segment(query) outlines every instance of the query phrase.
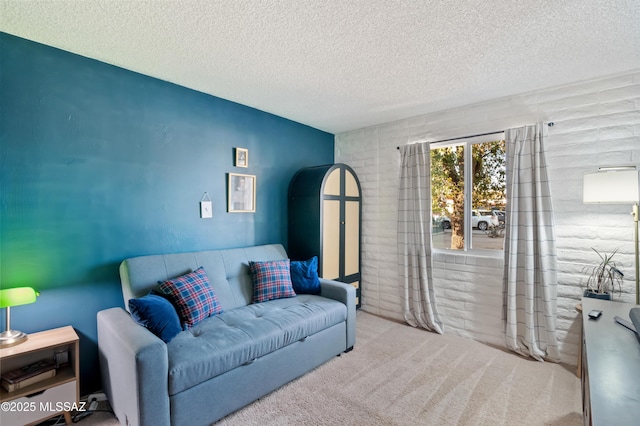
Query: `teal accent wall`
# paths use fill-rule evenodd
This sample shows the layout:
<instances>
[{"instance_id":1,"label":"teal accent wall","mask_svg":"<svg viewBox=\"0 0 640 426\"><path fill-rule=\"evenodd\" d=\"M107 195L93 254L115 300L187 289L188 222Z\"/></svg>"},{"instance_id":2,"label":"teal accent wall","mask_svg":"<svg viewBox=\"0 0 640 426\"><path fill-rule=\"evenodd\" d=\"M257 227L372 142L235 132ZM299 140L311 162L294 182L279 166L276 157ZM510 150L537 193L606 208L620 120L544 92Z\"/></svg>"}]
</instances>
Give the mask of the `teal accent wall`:
<instances>
[{"instance_id":1,"label":"teal accent wall","mask_svg":"<svg viewBox=\"0 0 640 426\"><path fill-rule=\"evenodd\" d=\"M96 313L102 309L123 305L118 272L119 262L130 256L246 246L287 242L287 191L290 180L299 168L334 162L334 135L290 120L123 69L0 32L0 283L1 287L32 286L42 293L36 303L12 309L12 327L28 333L71 324L81 337L81 389L84 394L100 388L97 348ZM256 213L226 213L226 174L231 172L257 175ZM233 167L234 146L249 149L249 168ZM199 218L199 202L206 191L213 202L213 219Z\"/></svg>"}]
</instances>

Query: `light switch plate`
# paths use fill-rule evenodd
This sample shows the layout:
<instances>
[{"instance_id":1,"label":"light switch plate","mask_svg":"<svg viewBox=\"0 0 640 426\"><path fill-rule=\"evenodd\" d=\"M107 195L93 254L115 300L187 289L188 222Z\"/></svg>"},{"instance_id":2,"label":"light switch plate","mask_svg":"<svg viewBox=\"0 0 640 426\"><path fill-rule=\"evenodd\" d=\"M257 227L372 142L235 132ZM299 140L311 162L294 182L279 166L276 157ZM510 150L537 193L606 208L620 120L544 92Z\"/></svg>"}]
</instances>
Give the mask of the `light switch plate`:
<instances>
[{"instance_id":1,"label":"light switch plate","mask_svg":"<svg viewBox=\"0 0 640 426\"><path fill-rule=\"evenodd\" d=\"M212 218L212 202L210 201L201 201L200 204L200 212L201 218Z\"/></svg>"}]
</instances>

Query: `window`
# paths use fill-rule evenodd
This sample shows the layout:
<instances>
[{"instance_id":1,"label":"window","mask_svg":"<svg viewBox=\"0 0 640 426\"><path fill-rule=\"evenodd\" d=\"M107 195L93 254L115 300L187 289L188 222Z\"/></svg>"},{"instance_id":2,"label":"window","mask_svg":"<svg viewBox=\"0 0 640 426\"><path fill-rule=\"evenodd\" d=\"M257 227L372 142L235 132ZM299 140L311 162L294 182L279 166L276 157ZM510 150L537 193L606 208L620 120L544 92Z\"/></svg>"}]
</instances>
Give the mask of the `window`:
<instances>
[{"instance_id":1,"label":"window","mask_svg":"<svg viewBox=\"0 0 640 426\"><path fill-rule=\"evenodd\" d=\"M477 138L455 143L439 143L431 145L431 172L433 231L433 247L437 249L470 250L502 250L504 246L506 170L505 141L501 140L488 141Z\"/></svg>"}]
</instances>

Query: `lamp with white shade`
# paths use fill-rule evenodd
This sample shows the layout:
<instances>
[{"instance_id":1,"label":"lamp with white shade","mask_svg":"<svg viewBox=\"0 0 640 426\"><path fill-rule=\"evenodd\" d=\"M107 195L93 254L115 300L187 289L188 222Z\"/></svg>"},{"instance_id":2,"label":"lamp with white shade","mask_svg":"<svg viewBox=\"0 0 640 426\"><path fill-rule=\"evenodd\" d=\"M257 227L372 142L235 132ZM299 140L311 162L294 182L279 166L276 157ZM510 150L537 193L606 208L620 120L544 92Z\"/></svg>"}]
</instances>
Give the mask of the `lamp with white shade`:
<instances>
[{"instance_id":1,"label":"lamp with white shade","mask_svg":"<svg viewBox=\"0 0 640 426\"><path fill-rule=\"evenodd\" d=\"M639 214L638 203L640 200L640 175L634 166L622 166L620 167L601 167L598 172L585 174L583 181L583 202L588 203L611 204L633 204L633 209L635 260L636 304L640 304L640 292L638 232L638 219Z\"/></svg>"}]
</instances>

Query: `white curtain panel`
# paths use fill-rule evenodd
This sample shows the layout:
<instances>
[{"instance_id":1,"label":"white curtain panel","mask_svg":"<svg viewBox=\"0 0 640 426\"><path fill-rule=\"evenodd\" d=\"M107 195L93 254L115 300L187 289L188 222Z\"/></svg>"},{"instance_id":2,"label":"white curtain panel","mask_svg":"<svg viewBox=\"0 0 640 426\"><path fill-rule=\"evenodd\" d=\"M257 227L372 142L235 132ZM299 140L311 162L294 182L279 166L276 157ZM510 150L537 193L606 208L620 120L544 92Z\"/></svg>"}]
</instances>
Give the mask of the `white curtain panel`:
<instances>
[{"instance_id":1,"label":"white curtain panel","mask_svg":"<svg viewBox=\"0 0 640 426\"><path fill-rule=\"evenodd\" d=\"M404 317L407 323L415 327L422 327L443 334L443 325L438 312L432 274L431 210L430 159L430 150L427 142L401 146L401 167L398 206L398 250L400 275L402 282Z\"/></svg>"},{"instance_id":2,"label":"white curtain panel","mask_svg":"<svg viewBox=\"0 0 640 426\"><path fill-rule=\"evenodd\" d=\"M530 356L540 361L547 360L556 362L560 361L556 331L557 305L557 259L552 206L543 141L543 122L535 125L511 129L505 132L507 162L506 166L507 176L507 202L505 252L505 285L506 341L508 348L522 355Z\"/></svg>"}]
</instances>

